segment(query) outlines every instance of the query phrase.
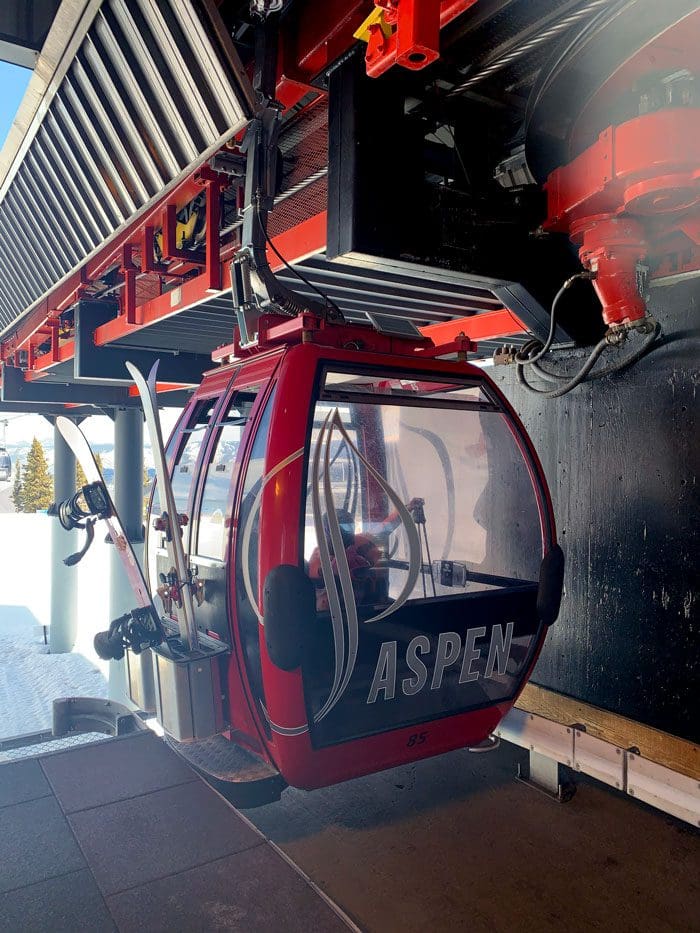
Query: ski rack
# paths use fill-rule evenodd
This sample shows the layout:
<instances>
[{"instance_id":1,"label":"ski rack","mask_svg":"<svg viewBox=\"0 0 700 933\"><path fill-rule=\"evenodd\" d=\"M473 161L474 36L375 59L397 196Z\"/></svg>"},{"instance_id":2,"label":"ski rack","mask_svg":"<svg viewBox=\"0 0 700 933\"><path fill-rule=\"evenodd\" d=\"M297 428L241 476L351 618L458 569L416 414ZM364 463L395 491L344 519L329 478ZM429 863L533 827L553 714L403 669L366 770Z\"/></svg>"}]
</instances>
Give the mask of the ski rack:
<instances>
[{"instance_id":1,"label":"ski rack","mask_svg":"<svg viewBox=\"0 0 700 933\"><path fill-rule=\"evenodd\" d=\"M166 734L179 742L186 743L211 737L221 732L225 726L221 699L222 687L218 661L220 657L230 652L228 645L201 632L198 633L198 648L192 649L183 646L177 626L163 618L164 625L170 633L161 645L153 649L154 669L156 692L156 715Z\"/></svg>"},{"instance_id":2,"label":"ski rack","mask_svg":"<svg viewBox=\"0 0 700 933\"><path fill-rule=\"evenodd\" d=\"M136 366L127 362L126 366L138 390L141 399L155 462L156 478L165 512L158 520L164 529L169 562L175 568L176 584L178 595L179 625L164 617L160 619L165 629L165 641L152 649L153 653L157 718L168 735L179 742L185 743L208 738L222 731L225 726L221 698L222 688L218 659L230 650L229 645L198 630L196 623L193 597L194 579L183 546L180 523L167 464L157 404L156 380L159 361L155 361L146 380Z\"/></svg>"}]
</instances>

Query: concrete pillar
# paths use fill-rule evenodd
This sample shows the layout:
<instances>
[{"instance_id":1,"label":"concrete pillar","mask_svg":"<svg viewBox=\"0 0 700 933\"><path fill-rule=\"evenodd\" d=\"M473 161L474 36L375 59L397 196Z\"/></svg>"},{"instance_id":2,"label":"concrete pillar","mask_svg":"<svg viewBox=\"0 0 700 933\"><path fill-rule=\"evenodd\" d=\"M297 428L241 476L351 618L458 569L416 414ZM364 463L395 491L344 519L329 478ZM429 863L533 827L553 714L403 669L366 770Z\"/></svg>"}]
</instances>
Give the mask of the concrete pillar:
<instances>
[{"instance_id":1,"label":"concrete pillar","mask_svg":"<svg viewBox=\"0 0 700 933\"><path fill-rule=\"evenodd\" d=\"M51 519L51 577L49 645L51 653L66 653L73 649L77 633L77 589L78 566L66 567L62 560L80 548L79 533L75 531L67 532L56 519ZM76 463L74 455L58 430L54 426L54 501L58 502L71 496L76 490Z\"/></svg>"},{"instance_id":2,"label":"concrete pillar","mask_svg":"<svg viewBox=\"0 0 700 933\"><path fill-rule=\"evenodd\" d=\"M141 562L143 555L143 416L140 409L116 409L115 417L114 469L115 473L114 502L126 534L131 542L137 557ZM118 554L113 547L110 556L110 620L119 617L136 606L135 599ZM110 698L123 703L127 698L126 661L110 662L109 685Z\"/></svg>"}]
</instances>

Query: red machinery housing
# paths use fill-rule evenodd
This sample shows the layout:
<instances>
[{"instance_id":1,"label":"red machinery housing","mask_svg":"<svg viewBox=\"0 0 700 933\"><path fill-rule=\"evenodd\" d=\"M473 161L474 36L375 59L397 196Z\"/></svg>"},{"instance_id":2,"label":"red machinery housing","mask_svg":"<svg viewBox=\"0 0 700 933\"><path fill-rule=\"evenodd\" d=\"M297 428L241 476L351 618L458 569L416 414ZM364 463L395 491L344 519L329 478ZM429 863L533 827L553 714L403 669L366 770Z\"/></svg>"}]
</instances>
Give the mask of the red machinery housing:
<instances>
[{"instance_id":1,"label":"red machinery housing","mask_svg":"<svg viewBox=\"0 0 700 933\"><path fill-rule=\"evenodd\" d=\"M619 325L642 319L647 312L643 294L649 272L655 279L700 269L700 110L695 83L700 45L700 12L694 12L650 42L616 70L578 116L570 134L569 149L575 156L569 163L551 172L546 183L548 214L544 227L547 231L568 233L579 248L583 267L596 273L594 286L603 306L603 317L607 325ZM638 114L617 125L606 125L605 120L625 96L636 102ZM594 142L588 142L604 122Z\"/></svg>"}]
</instances>

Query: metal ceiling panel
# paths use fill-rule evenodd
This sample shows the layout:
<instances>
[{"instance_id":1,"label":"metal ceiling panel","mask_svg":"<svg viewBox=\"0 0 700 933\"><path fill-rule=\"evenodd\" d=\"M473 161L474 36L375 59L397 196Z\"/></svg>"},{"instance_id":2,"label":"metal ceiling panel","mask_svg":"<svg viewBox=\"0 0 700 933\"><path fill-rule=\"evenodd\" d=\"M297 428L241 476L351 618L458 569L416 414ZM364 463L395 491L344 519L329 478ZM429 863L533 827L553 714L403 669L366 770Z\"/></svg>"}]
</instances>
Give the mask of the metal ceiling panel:
<instances>
[{"instance_id":1,"label":"metal ceiling panel","mask_svg":"<svg viewBox=\"0 0 700 933\"><path fill-rule=\"evenodd\" d=\"M541 340L547 335L549 316L537 301L517 283L465 274L457 271L357 254L331 261L320 253L294 265L308 282L337 304L348 321L368 324L400 319L419 327L508 308L528 327L529 333L480 342L477 356L486 358L504 342L519 346L536 334ZM117 341L117 345L174 351L185 349L192 352L209 353L219 345L232 343L235 318L231 292L225 291L194 306L140 329ZM299 294L318 298L317 293L288 268L276 274L287 285ZM557 340L566 341L566 335L558 331Z\"/></svg>"},{"instance_id":2,"label":"metal ceiling panel","mask_svg":"<svg viewBox=\"0 0 700 933\"><path fill-rule=\"evenodd\" d=\"M50 290L213 153L246 123L251 113L252 90L224 30L212 28L212 17L219 17L212 2L195 3L191 0L105 0L97 4L79 47L46 105L23 157L0 197L0 334L7 330Z\"/></svg>"}]
</instances>

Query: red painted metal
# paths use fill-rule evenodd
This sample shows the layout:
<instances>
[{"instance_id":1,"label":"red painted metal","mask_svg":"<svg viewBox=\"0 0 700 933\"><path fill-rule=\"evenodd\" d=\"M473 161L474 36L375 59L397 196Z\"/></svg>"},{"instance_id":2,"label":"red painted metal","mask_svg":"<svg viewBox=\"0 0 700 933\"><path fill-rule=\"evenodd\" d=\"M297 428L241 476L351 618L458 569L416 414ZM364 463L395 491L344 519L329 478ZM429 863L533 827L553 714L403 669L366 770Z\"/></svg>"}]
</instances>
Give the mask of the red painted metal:
<instances>
[{"instance_id":1,"label":"red painted metal","mask_svg":"<svg viewBox=\"0 0 700 933\"><path fill-rule=\"evenodd\" d=\"M582 264L597 273L594 286L603 305L603 317L607 324L618 324L645 316L645 305L639 294L637 279L638 265L641 260L654 254L660 243L679 230L700 210L700 108L680 107L645 114L618 126L610 126L599 135L598 140L570 163L553 171L547 180L548 218L544 225L545 230L568 233L579 246Z\"/></svg>"},{"instance_id":2,"label":"red painted metal","mask_svg":"<svg viewBox=\"0 0 700 933\"><path fill-rule=\"evenodd\" d=\"M700 108L678 108L641 115L619 126L610 126L601 133L597 141L569 164L552 172L547 180L548 216L545 227L550 230L565 231L572 222L590 215L627 212L633 215L647 216L672 213L700 204Z\"/></svg>"},{"instance_id":3,"label":"red painted metal","mask_svg":"<svg viewBox=\"0 0 700 933\"><path fill-rule=\"evenodd\" d=\"M172 316L205 300L211 293L211 281L205 273L183 282L173 289L140 305L137 312L139 326L145 327ZM321 250L325 247L327 216L323 211L287 232L274 237L272 241L282 256L290 263ZM95 329L94 338L96 346L106 345L133 331L121 315ZM230 270L226 264L219 263L220 288L215 291L231 288ZM269 249L268 256L273 269L278 270L284 265Z\"/></svg>"},{"instance_id":4,"label":"red painted metal","mask_svg":"<svg viewBox=\"0 0 700 933\"><path fill-rule=\"evenodd\" d=\"M122 252L122 261L120 270L124 278L124 288L122 294L122 309L126 324L130 326L137 324L136 300L136 278L138 271L132 260L132 253L133 249L132 244L128 243L124 245Z\"/></svg>"},{"instance_id":5,"label":"red painted metal","mask_svg":"<svg viewBox=\"0 0 700 933\"><path fill-rule=\"evenodd\" d=\"M311 81L329 65L348 50L355 42L353 35L373 8L371 0L324 0L323 4L315 0L309 0L301 6L297 18L289 24L288 30L283 37L283 69L286 76L296 80Z\"/></svg>"},{"instance_id":6,"label":"red painted metal","mask_svg":"<svg viewBox=\"0 0 700 933\"><path fill-rule=\"evenodd\" d=\"M488 340L523 333L527 333L527 329L512 311L504 308L454 320L430 325L420 328L422 334L433 341L436 346L441 346L449 343L461 336L468 337L471 341Z\"/></svg>"},{"instance_id":7,"label":"red painted metal","mask_svg":"<svg viewBox=\"0 0 700 933\"><path fill-rule=\"evenodd\" d=\"M325 250L327 234L327 212L323 211L271 239L273 244L282 257L289 263L297 261ZM278 271L285 265L268 246L267 254L268 260L273 271Z\"/></svg>"},{"instance_id":8,"label":"red painted metal","mask_svg":"<svg viewBox=\"0 0 700 933\"><path fill-rule=\"evenodd\" d=\"M571 236L581 244L579 253L583 267L597 274L593 284L603 307L603 318L607 325L615 325L643 318L646 314L646 306L639 289L638 266L647 254L648 248L642 224L633 218L624 216L599 215L591 218L586 218L572 225Z\"/></svg>"},{"instance_id":9,"label":"red painted metal","mask_svg":"<svg viewBox=\"0 0 700 933\"><path fill-rule=\"evenodd\" d=\"M133 221L90 260L70 274L32 309L18 324L11 336L4 342L9 352L22 346L46 321L51 316L68 308L83 295L93 281L97 280L107 269L120 263L122 258L122 249L125 244L135 239L139 230L146 224L159 222L163 204L159 203ZM179 209L189 203L201 190L201 182L196 171L168 194L168 200L177 204Z\"/></svg>"},{"instance_id":10,"label":"red painted metal","mask_svg":"<svg viewBox=\"0 0 700 933\"><path fill-rule=\"evenodd\" d=\"M365 57L367 74L372 77L378 77L396 64L411 70L420 70L439 58L439 42L440 30L457 16L466 11L477 0L399 0L375 0L375 6L384 11L383 21L393 29L388 36L380 22L368 25L369 39Z\"/></svg>"},{"instance_id":11,"label":"red painted metal","mask_svg":"<svg viewBox=\"0 0 700 933\"><path fill-rule=\"evenodd\" d=\"M205 263L206 291L211 292L218 292L222 286L220 247L220 234L221 200L222 192L230 183L230 179L218 175L207 169L206 175L206 203L205 208L206 218Z\"/></svg>"},{"instance_id":12,"label":"red painted metal","mask_svg":"<svg viewBox=\"0 0 700 933\"><path fill-rule=\"evenodd\" d=\"M56 365L74 358L75 349L74 345L74 341L71 339L63 342L54 350L53 345L51 352L38 357L35 362L34 369L37 372L42 372L50 369Z\"/></svg>"},{"instance_id":13,"label":"red painted metal","mask_svg":"<svg viewBox=\"0 0 700 933\"><path fill-rule=\"evenodd\" d=\"M190 388L190 384L161 382L156 382L156 389L157 393L166 393L183 389ZM139 393L137 387L134 385L130 385L128 391L128 395L132 397L138 397Z\"/></svg>"}]
</instances>

